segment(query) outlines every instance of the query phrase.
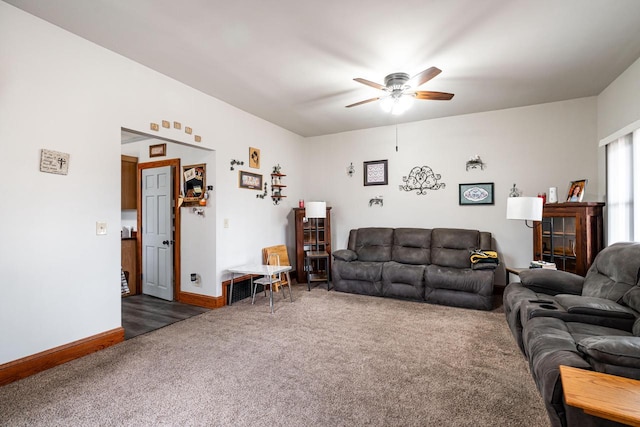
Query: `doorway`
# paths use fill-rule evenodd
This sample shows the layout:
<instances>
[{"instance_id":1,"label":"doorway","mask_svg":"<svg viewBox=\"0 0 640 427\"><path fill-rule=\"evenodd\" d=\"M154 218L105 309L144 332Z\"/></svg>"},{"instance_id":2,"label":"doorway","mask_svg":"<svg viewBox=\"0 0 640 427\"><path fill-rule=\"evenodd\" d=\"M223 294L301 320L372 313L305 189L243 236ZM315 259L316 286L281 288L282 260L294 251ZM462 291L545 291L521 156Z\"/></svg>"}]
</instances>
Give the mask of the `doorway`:
<instances>
[{"instance_id":1,"label":"doorway","mask_svg":"<svg viewBox=\"0 0 640 427\"><path fill-rule=\"evenodd\" d=\"M188 304L191 293L181 291L181 242L182 226L181 215L187 211L182 212L177 202L181 192L181 163L205 163L210 157L213 150L194 146L122 128L121 133L122 155L135 158L135 180L138 184L134 190L136 204L131 208L122 206L122 227L134 231L132 241L135 245L136 274L138 278L136 293L122 299L122 325L125 329L125 335L127 339L139 334L148 332L203 312L208 309ZM170 262L174 272L164 273L163 285L169 284L172 295L165 300L143 294L144 283L150 275L144 271L142 238L147 227L143 225L145 209L142 199L143 191L139 184L143 181L143 174L160 168L170 168L169 176L163 179L169 182L172 192L169 196L170 212L163 221L170 226L170 231L166 231L159 242L165 254L169 252L173 258ZM154 157L151 152L151 147L166 143L166 157ZM193 234L190 241L194 241Z\"/></svg>"}]
</instances>

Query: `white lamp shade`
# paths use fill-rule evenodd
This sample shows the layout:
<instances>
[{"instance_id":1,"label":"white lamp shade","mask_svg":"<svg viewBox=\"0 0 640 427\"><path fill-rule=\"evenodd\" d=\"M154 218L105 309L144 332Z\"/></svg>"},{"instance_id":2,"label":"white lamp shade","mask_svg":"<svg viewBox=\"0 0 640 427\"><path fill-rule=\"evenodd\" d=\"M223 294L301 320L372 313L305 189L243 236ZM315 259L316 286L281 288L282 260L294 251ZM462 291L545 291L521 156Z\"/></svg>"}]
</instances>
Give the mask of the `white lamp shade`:
<instances>
[{"instance_id":1,"label":"white lamp shade","mask_svg":"<svg viewBox=\"0 0 640 427\"><path fill-rule=\"evenodd\" d=\"M507 219L541 221L543 209L543 199L539 197L509 197L507 200Z\"/></svg>"},{"instance_id":2,"label":"white lamp shade","mask_svg":"<svg viewBox=\"0 0 640 427\"><path fill-rule=\"evenodd\" d=\"M307 202L305 210L305 216L308 218L326 218L326 202Z\"/></svg>"}]
</instances>

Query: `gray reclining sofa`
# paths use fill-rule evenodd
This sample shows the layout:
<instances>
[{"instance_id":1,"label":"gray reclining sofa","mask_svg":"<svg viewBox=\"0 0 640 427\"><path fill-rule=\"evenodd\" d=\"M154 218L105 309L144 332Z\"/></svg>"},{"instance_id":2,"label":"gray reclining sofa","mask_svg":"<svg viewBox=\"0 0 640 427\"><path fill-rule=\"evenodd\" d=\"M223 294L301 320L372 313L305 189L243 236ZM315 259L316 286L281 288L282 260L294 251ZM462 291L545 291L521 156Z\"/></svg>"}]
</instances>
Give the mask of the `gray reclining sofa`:
<instances>
[{"instance_id":1,"label":"gray reclining sofa","mask_svg":"<svg viewBox=\"0 0 640 427\"><path fill-rule=\"evenodd\" d=\"M438 228L434 229L408 228L361 228L350 231L347 249L335 250L333 254L332 279L336 291L397 298L470 308L491 310L494 285L505 285L504 265L472 265L470 258L471 250L496 250L490 233L475 230Z\"/></svg>"},{"instance_id":2,"label":"gray reclining sofa","mask_svg":"<svg viewBox=\"0 0 640 427\"><path fill-rule=\"evenodd\" d=\"M582 410L566 405L564 401L559 366L564 365L636 379L640 379L640 288L638 281L640 277L640 243L616 243L600 251L584 278L567 272L538 269L527 270L520 274L520 282L511 283L506 287L503 297L506 318L513 335L529 363L530 370L547 409L552 426L608 426L617 424L587 415Z\"/></svg>"}]
</instances>

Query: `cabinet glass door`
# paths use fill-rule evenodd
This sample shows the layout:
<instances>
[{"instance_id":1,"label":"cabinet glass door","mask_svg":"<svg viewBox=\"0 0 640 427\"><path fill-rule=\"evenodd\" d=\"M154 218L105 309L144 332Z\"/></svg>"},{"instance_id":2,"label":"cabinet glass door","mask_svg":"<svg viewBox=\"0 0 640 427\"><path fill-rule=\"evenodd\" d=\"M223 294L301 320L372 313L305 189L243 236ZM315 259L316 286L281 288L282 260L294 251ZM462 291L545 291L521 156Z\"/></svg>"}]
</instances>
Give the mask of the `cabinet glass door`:
<instances>
[{"instance_id":1,"label":"cabinet glass door","mask_svg":"<svg viewBox=\"0 0 640 427\"><path fill-rule=\"evenodd\" d=\"M542 259L545 261L555 263L558 269L570 272L576 272L576 218L573 216L569 217L547 217L542 219Z\"/></svg>"}]
</instances>

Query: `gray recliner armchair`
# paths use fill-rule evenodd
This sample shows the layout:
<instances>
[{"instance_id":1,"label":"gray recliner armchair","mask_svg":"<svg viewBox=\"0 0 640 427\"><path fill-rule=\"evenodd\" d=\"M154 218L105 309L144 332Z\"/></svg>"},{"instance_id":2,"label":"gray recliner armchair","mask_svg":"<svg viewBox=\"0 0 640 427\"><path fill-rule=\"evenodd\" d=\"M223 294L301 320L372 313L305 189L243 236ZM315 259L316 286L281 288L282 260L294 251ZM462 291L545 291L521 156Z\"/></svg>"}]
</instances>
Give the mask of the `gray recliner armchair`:
<instances>
[{"instance_id":1,"label":"gray recliner armchair","mask_svg":"<svg viewBox=\"0 0 640 427\"><path fill-rule=\"evenodd\" d=\"M529 269L520 273L520 283L510 283L503 294L503 302L508 324L521 350L525 353L522 340L522 328L525 323L535 317L555 317L565 321L582 322L630 331L637 317L638 313L623 302L623 296L633 288L637 288L640 271L640 243L623 242L611 245L599 253L584 278L568 272L542 269Z\"/></svg>"},{"instance_id":2,"label":"gray recliner armchair","mask_svg":"<svg viewBox=\"0 0 640 427\"><path fill-rule=\"evenodd\" d=\"M638 282L640 274L640 243L618 243L610 246L598 254L585 278L561 271L534 269L522 272L520 276L521 282L508 284L503 297L505 312L510 329L529 363L531 373L544 401L552 426L593 426L616 425L586 414L581 410L565 405L558 366L563 365L631 378L640 379L640 287Z\"/></svg>"}]
</instances>

